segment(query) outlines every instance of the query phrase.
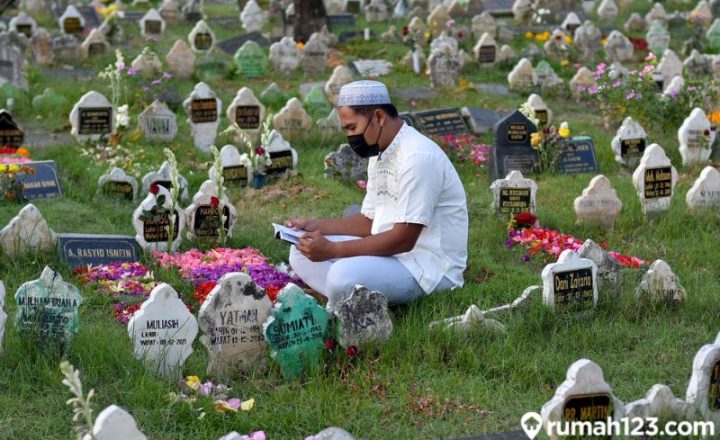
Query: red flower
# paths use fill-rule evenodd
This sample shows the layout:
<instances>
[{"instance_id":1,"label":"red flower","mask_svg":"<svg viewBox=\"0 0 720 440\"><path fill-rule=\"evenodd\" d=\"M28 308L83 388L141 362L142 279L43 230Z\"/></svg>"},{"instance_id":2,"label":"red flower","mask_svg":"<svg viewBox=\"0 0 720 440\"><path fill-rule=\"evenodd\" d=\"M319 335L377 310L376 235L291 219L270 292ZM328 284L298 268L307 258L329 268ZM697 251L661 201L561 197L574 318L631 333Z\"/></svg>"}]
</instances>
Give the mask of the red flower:
<instances>
[{"instance_id":1,"label":"red flower","mask_svg":"<svg viewBox=\"0 0 720 440\"><path fill-rule=\"evenodd\" d=\"M462 39L463 35L462 31L458 31L456 34L456 35L458 39Z\"/></svg>"},{"instance_id":2,"label":"red flower","mask_svg":"<svg viewBox=\"0 0 720 440\"><path fill-rule=\"evenodd\" d=\"M707 136L706 137L710 135L710 130L706 129L703 134L705 135L703 136Z\"/></svg>"},{"instance_id":3,"label":"red flower","mask_svg":"<svg viewBox=\"0 0 720 440\"><path fill-rule=\"evenodd\" d=\"M555 38L556 41L561 41L563 39L562 35L556 35Z\"/></svg>"},{"instance_id":4,"label":"red flower","mask_svg":"<svg viewBox=\"0 0 720 440\"><path fill-rule=\"evenodd\" d=\"M328 338L325 342L324 344L326 349L330 351L332 351L336 346L336 341L332 338Z\"/></svg>"},{"instance_id":5,"label":"red flower","mask_svg":"<svg viewBox=\"0 0 720 440\"><path fill-rule=\"evenodd\" d=\"M404 36L405 36L409 34L409 30L408 26L404 26L402 32Z\"/></svg>"},{"instance_id":6,"label":"red flower","mask_svg":"<svg viewBox=\"0 0 720 440\"><path fill-rule=\"evenodd\" d=\"M219 206L219 200L216 196L212 196L210 201L213 208L218 208Z\"/></svg>"},{"instance_id":7,"label":"red flower","mask_svg":"<svg viewBox=\"0 0 720 440\"><path fill-rule=\"evenodd\" d=\"M648 49L648 41L642 38L629 37L629 39L633 45L634 49L635 50L639 51L643 51Z\"/></svg>"},{"instance_id":8,"label":"red flower","mask_svg":"<svg viewBox=\"0 0 720 440\"><path fill-rule=\"evenodd\" d=\"M518 227L529 227L535 224L536 220L537 220L536 216L529 212L524 212L514 215L514 221Z\"/></svg>"},{"instance_id":9,"label":"red flower","mask_svg":"<svg viewBox=\"0 0 720 440\"><path fill-rule=\"evenodd\" d=\"M357 356L358 352L358 350L356 346L350 346L346 348L346 355L351 358Z\"/></svg>"},{"instance_id":10,"label":"red flower","mask_svg":"<svg viewBox=\"0 0 720 440\"><path fill-rule=\"evenodd\" d=\"M260 156L266 155L265 154L265 149L262 147L258 147L255 149L255 153Z\"/></svg>"},{"instance_id":11,"label":"red flower","mask_svg":"<svg viewBox=\"0 0 720 440\"><path fill-rule=\"evenodd\" d=\"M150 186L149 190L151 194L156 195L159 193L159 184L155 183L152 183Z\"/></svg>"},{"instance_id":12,"label":"red flower","mask_svg":"<svg viewBox=\"0 0 720 440\"><path fill-rule=\"evenodd\" d=\"M211 290L215 287L216 283L215 281L205 281L198 285L193 293L193 297L201 304L205 301L207 297Z\"/></svg>"}]
</instances>

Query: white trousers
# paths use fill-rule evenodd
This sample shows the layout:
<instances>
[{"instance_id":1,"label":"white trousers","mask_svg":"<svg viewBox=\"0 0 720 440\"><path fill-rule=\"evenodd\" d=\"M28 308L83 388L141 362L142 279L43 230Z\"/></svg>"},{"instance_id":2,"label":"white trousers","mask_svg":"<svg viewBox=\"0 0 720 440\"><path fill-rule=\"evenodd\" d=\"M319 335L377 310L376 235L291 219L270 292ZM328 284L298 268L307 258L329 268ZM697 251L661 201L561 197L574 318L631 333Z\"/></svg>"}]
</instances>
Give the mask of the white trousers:
<instances>
[{"instance_id":1,"label":"white trousers","mask_svg":"<svg viewBox=\"0 0 720 440\"><path fill-rule=\"evenodd\" d=\"M354 285L359 284L382 293L387 297L390 304L400 304L409 302L426 294L411 274L400 261L393 257L369 256L361 256L329 260L321 262L314 262L306 258L295 246L291 246L289 257L290 265L297 275L309 286L328 298L328 308L332 307L343 298L349 294L350 290ZM335 235L325 237L331 241L347 241L360 238L355 236ZM435 291L449 289L453 285L447 278L443 278Z\"/></svg>"}]
</instances>

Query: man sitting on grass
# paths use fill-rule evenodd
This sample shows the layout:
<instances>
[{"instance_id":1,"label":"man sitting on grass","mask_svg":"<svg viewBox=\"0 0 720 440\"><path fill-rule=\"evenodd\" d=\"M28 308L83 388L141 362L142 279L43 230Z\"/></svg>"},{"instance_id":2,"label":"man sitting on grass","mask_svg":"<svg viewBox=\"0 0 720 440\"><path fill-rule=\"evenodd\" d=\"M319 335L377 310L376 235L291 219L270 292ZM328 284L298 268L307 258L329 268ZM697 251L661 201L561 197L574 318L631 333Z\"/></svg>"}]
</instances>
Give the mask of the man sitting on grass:
<instances>
[{"instance_id":1,"label":"man sitting on grass","mask_svg":"<svg viewBox=\"0 0 720 440\"><path fill-rule=\"evenodd\" d=\"M375 81L358 81L343 86L338 97L338 109L343 129L347 132L349 145L362 157L369 157L367 191L360 213L340 219L302 219L286 221L286 226L307 231L296 245L291 247L289 259L291 267L306 284L328 298L328 307L334 307L356 283L382 292L392 304L405 303L429 293L461 287L467 258L468 217L465 192L456 170L438 145L404 122L391 102L385 85Z\"/></svg>"}]
</instances>

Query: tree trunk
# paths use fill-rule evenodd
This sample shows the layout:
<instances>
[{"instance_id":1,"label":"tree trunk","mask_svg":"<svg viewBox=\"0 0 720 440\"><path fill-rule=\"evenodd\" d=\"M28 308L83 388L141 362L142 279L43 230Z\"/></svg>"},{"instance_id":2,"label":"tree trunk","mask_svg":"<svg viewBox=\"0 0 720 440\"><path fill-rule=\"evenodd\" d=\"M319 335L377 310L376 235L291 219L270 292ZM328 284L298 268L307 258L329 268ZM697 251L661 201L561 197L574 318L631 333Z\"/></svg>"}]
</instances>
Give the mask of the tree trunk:
<instances>
[{"instance_id":1,"label":"tree trunk","mask_svg":"<svg viewBox=\"0 0 720 440\"><path fill-rule=\"evenodd\" d=\"M294 26L294 34L296 41L306 42L312 33L320 31L324 25L328 24L327 14L324 5L323 0L294 0L295 9Z\"/></svg>"}]
</instances>

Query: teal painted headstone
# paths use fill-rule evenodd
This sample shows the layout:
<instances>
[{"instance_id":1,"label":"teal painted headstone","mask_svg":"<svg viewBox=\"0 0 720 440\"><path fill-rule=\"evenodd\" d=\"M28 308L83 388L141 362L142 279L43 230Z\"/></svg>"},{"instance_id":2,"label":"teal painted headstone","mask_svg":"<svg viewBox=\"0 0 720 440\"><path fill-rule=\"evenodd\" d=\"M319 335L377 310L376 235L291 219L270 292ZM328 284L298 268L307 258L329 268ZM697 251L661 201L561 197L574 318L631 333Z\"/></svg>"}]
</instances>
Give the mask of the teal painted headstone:
<instances>
[{"instance_id":1,"label":"teal painted headstone","mask_svg":"<svg viewBox=\"0 0 720 440\"><path fill-rule=\"evenodd\" d=\"M286 379L291 380L298 378L304 370L311 368L320 364L328 333L328 326L329 314L314 298L306 294L297 286L291 283L281 290L271 315L263 326L263 332L266 340L272 349L270 356L278 362Z\"/></svg>"},{"instance_id":2,"label":"teal painted headstone","mask_svg":"<svg viewBox=\"0 0 720 440\"><path fill-rule=\"evenodd\" d=\"M328 100L322 87L318 85L313 87L304 100L304 105L308 112L315 114L326 114L330 112L332 108Z\"/></svg>"},{"instance_id":3,"label":"teal painted headstone","mask_svg":"<svg viewBox=\"0 0 720 440\"><path fill-rule=\"evenodd\" d=\"M244 43L236 52L234 56L234 61L240 74L247 78L258 78L266 76L269 61L267 56L261 47L256 42L249 40Z\"/></svg>"},{"instance_id":4,"label":"teal painted headstone","mask_svg":"<svg viewBox=\"0 0 720 440\"><path fill-rule=\"evenodd\" d=\"M41 342L52 341L57 343L61 346L66 346L77 333L79 329L79 319L78 308L82 302L82 298L76 286L63 281L61 275L46 265L39 279L27 282L20 286L15 295L15 300L17 305L16 324L19 332L36 334Z\"/></svg>"},{"instance_id":5,"label":"teal painted headstone","mask_svg":"<svg viewBox=\"0 0 720 440\"><path fill-rule=\"evenodd\" d=\"M720 18L716 18L708 30L706 35L707 35L708 46L711 50L716 51L720 51Z\"/></svg>"},{"instance_id":6,"label":"teal painted headstone","mask_svg":"<svg viewBox=\"0 0 720 440\"><path fill-rule=\"evenodd\" d=\"M52 88L46 88L43 93L34 97L32 101L32 108L44 114L51 114L64 109L67 104L67 99L53 90Z\"/></svg>"},{"instance_id":7,"label":"teal painted headstone","mask_svg":"<svg viewBox=\"0 0 720 440\"><path fill-rule=\"evenodd\" d=\"M277 83L273 82L262 92L260 96L260 100L264 105L273 109L278 110L282 108L288 100L289 96Z\"/></svg>"}]
</instances>

